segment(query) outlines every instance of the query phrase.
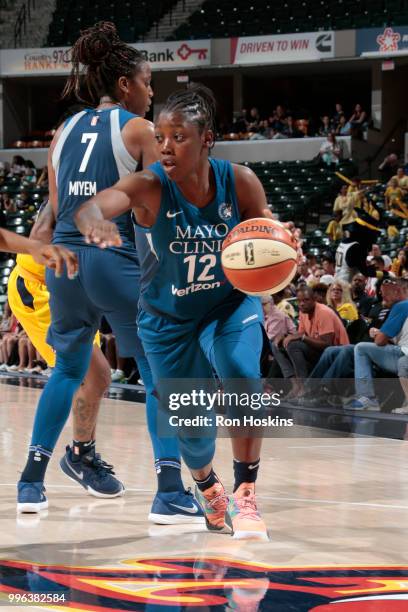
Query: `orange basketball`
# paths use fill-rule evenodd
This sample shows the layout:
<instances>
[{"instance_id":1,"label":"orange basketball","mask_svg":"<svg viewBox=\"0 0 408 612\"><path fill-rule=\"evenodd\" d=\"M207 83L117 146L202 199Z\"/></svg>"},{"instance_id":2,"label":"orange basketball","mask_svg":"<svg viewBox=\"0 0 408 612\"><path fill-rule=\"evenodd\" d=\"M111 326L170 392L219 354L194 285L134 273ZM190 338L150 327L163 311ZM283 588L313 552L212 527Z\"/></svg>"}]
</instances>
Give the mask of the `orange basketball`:
<instances>
[{"instance_id":1,"label":"orange basketball","mask_svg":"<svg viewBox=\"0 0 408 612\"><path fill-rule=\"evenodd\" d=\"M233 228L224 241L222 247L222 264L225 275L232 285L243 292L252 295L269 295L278 292L288 285L296 273L297 265L297 247L296 242L291 233L283 227L282 223L266 218L255 218L242 222Z\"/></svg>"}]
</instances>

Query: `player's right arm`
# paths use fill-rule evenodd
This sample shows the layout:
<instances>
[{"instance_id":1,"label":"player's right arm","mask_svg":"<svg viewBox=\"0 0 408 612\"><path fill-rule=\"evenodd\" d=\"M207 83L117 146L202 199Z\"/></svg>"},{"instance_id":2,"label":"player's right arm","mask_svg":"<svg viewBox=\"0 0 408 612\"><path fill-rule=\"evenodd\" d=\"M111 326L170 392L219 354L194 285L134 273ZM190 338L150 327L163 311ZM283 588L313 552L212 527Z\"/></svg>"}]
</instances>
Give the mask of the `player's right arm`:
<instances>
[{"instance_id":1,"label":"player's right arm","mask_svg":"<svg viewBox=\"0 0 408 612\"><path fill-rule=\"evenodd\" d=\"M92 198L84 203L77 211L74 216L74 221L79 231L84 235L87 242L96 244L102 248L122 245L117 225L107 220L118 216L130 210L134 212L137 222L144 227L150 227L155 223L160 206L161 196L161 185L157 175L149 171L142 171L122 178L112 187L98 193Z\"/></svg>"},{"instance_id":2,"label":"player's right arm","mask_svg":"<svg viewBox=\"0 0 408 612\"><path fill-rule=\"evenodd\" d=\"M52 241L54 226L55 228L55 218L53 210L50 202L48 201L43 207L40 212L36 220L30 233L30 238L46 243L50 243Z\"/></svg>"}]
</instances>

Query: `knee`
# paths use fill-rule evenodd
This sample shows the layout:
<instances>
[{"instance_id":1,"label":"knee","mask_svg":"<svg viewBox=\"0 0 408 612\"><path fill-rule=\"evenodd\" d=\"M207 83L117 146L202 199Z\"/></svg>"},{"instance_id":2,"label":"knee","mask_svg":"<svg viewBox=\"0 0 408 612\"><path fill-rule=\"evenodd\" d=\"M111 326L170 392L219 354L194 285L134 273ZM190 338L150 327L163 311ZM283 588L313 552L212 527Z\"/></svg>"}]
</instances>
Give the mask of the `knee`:
<instances>
[{"instance_id":1,"label":"knee","mask_svg":"<svg viewBox=\"0 0 408 612\"><path fill-rule=\"evenodd\" d=\"M408 356L404 354L404 356L399 358L398 361L397 368L398 376L401 378L408 378Z\"/></svg>"},{"instance_id":2,"label":"knee","mask_svg":"<svg viewBox=\"0 0 408 612\"><path fill-rule=\"evenodd\" d=\"M289 356L290 356L294 353L298 352L299 350L303 352L305 345L302 341L301 341L296 340L289 343L286 350Z\"/></svg>"},{"instance_id":3,"label":"knee","mask_svg":"<svg viewBox=\"0 0 408 612\"><path fill-rule=\"evenodd\" d=\"M357 356L361 356L366 355L369 349L373 346L372 343L362 342L355 345L354 350L354 354Z\"/></svg>"}]
</instances>

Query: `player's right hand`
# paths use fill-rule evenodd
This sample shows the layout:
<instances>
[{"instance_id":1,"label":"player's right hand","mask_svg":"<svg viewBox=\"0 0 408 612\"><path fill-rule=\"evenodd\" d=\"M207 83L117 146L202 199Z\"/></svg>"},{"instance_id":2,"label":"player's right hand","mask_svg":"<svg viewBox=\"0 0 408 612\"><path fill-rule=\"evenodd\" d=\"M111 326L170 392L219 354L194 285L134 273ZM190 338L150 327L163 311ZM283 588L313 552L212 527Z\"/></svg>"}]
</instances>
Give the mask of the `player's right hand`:
<instances>
[{"instance_id":1,"label":"player's right hand","mask_svg":"<svg viewBox=\"0 0 408 612\"><path fill-rule=\"evenodd\" d=\"M103 249L109 247L120 247L122 244L122 240L120 236L118 228L115 223L107 220L97 220L88 225L83 232L85 239L88 244L96 244L98 247Z\"/></svg>"}]
</instances>

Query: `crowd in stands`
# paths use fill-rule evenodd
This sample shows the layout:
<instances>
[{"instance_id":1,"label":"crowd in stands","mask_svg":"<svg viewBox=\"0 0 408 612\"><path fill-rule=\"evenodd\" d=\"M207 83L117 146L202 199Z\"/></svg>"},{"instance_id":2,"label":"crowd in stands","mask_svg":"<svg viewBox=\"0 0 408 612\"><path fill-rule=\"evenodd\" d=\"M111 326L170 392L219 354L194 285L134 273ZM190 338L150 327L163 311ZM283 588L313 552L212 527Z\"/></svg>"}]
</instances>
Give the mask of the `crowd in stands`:
<instances>
[{"instance_id":1,"label":"crowd in stands","mask_svg":"<svg viewBox=\"0 0 408 612\"><path fill-rule=\"evenodd\" d=\"M369 115L360 104L356 104L351 112L346 113L342 104L337 103L331 113L322 115L319 119L307 117L298 117L289 109L280 104L269 114L262 116L257 107L252 107L248 112L246 108L234 114L233 120L227 125L220 126L220 137L228 140L243 139L255 140L300 138L307 136L327 137L332 136L350 136L361 137L368 127Z\"/></svg>"},{"instance_id":2,"label":"crowd in stands","mask_svg":"<svg viewBox=\"0 0 408 612\"><path fill-rule=\"evenodd\" d=\"M387 378L398 376L406 396L392 412L399 414L408 414L408 297L408 246L401 250L393 261L384 260L378 245L374 245L367 259L372 263L380 259L381 265L375 278L369 278L357 271L349 284L336 278L334 257L330 252L318 257L309 253L299 265L297 274L291 285L278 294L262 299L265 318L265 330L270 342L269 357L264 375L271 378L283 377L291 383L291 389L285 398L298 405L323 403L335 407L344 407L351 410L381 410L381 404L374 390L373 377Z\"/></svg>"}]
</instances>

